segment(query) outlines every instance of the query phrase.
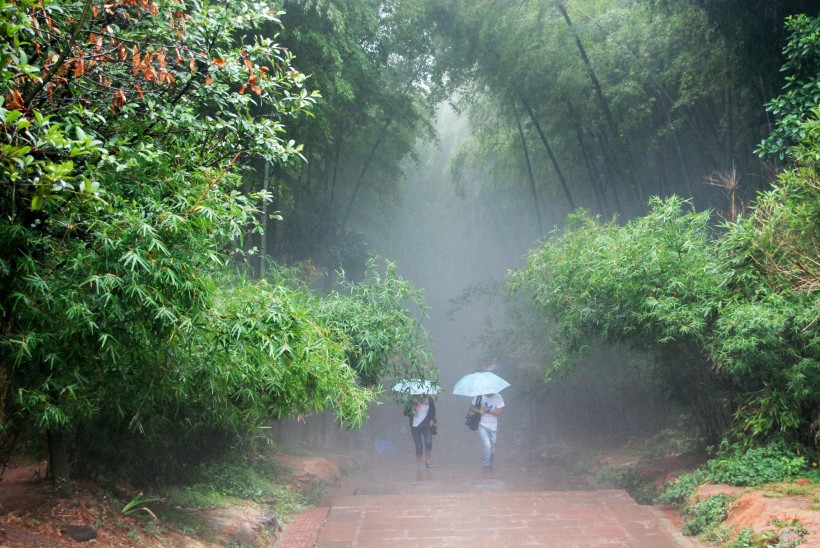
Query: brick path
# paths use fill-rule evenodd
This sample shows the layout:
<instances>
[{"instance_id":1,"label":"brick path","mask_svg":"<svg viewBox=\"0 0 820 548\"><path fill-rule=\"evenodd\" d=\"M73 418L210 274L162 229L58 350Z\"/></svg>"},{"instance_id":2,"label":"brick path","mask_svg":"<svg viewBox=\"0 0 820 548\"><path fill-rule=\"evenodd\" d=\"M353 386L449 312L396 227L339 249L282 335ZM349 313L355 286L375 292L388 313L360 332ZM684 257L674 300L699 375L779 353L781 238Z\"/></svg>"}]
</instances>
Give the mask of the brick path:
<instances>
[{"instance_id":1,"label":"brick path","mask_svg":"<svg viewBox=\"0 0 820 548\"><path fill-rule=\"evenodd\" d=\"M532 546L581 547L632 546L650 548L667 548L679 544L669 530L661 525L662 519L650 509L639 506L623 491L590 491L586 492L508 492L494 493L480 497L467 493L427 495L398 495L346 496L336 501L319 534L317 546L324 547L348 546L397 547L425 546L475 546L485 542L492 546Z\"/></svg>"},{"instance_id":2,"label":"brick path","mask_svg":"<svg viewBox=\"0 0 820 548\"><path fill-rule=\"evenodd\" d=\"M275 546L282 548L310 548L315 546L319 532L323 525L330 509L326 507L307 509L296 516L294 516L291 522L287 524L285 530Z\"/></svg>"},{"instance_id":3,"label":"brick path","mask_svg":"<svg viewBox=\"0 0 820 548\"><path fill-rule=\"evenodd\" d=\"M623 546L645 548L696 547L699 543L682 535L664 515L653 507L639 505L622 490L555 490L548 489L556 480L543 477L541 471L510 465L489 476L477 471L454 465L416 472L415 464L394 460L368 467L351 477L329 507L309 510L297 516L286 527L276 546L280 548L302 548L365 547L474 546L483 542L495 547L542 546L561 548L577 547L584 548Z\"/></svg>"}]
</instances>

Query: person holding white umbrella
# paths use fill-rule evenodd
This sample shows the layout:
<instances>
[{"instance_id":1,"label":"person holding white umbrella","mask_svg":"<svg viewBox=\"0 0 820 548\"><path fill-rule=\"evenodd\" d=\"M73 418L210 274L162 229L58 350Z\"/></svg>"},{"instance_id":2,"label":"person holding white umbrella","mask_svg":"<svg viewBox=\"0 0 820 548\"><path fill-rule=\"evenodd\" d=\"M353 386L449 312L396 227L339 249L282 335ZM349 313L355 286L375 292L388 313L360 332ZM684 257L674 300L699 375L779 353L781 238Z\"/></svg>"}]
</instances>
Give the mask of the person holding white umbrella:
<instances>
[{"instance_id":1,"label":"person holding white umbrella","mask_svg":"<svg viewBox=\"0 0 820 548\"><path fill-rule=\"evenodd\" d=\"M438 386L428 381L416 380L400 381L393 386L393 391L413 395L411 403L405 410L404 414L410 418L410 428L415 447L418 469L422 469L422 455L425 459L425 467L431 468L432 435L437 433L436 411L434 402L430 395L438 392Z\"/></svg>"},{"instance_id":2,"label":"person holding white umbrella","mask_svg":"<svg viewBox=\"0 0 820 548\"><path fill-rule=\"evenodd\" d=\"M453 387L453 394L472 396L469 408L470 413L480 414L480 420L477 431L482 445L482 468L486 471L492 470L498 429L498 417L502 415L505 404L499 392L511 385L491 371L495 369L494 365L484 367L484 371L471 374L464 377Z\"/></svg>"},{"instance_id":3,"label":"person holding white umbrella","mask_svg":"<svg viewBox=\"0 0 820 548\"><path fill-rule=\"evenodd\" d=\"M432 468L431 458L432 444L432 435L436 429L436 414L435 405L432 398L425 394L414 395L412 408L409 414L410 418L411 432L414 441L416 453L418 469L421 469L422 455L422 445L425 461L425 467Z\"/></svg>"}]
</instances>

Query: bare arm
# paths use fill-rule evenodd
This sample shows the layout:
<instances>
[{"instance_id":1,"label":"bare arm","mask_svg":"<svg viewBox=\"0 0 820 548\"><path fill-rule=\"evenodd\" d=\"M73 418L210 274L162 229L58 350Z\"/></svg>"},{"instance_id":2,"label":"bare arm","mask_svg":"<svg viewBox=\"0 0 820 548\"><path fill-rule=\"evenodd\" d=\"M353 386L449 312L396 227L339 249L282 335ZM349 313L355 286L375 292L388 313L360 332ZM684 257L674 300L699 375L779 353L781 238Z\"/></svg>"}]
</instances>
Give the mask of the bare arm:
<instances>
[{"instance_id":1,"label":"bare arm","mask_svg":"<svg viewBox=\"0 0 820 548\"><path fill-rule=\"evenodd\" d=\"M491 414L497 417L503 413L503 407L496 407L489 409L487 404L483 403L482 407L477 407L471 404L469 408L471 412L480 414L487 413Z\"/></svg>"}]
</instances>

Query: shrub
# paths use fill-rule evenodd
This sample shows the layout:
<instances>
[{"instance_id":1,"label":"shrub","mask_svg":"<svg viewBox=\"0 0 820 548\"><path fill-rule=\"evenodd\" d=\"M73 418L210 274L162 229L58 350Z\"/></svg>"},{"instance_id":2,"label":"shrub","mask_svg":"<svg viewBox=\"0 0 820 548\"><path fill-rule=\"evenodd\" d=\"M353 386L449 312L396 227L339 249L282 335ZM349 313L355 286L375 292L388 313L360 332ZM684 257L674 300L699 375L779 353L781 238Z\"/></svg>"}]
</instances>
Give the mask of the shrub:
<instances>
[{"instance_id":1,"label":"shrub","mask_svg":"<svg viewBox=\"0 0 820 548\"><path fill-rule=\"evenodd\" d=\"M670 482L657 499L659 503L679 506L685 504L690 498L696 488L710 480L706 470L701 469L691 473L683 475Z\"/></svg>"},{"instance_id":2,"label":"shrub","mask_svg":"<svg viewBox=\"0 0 820 548\"><path fill-rule=\"evenodd\" d=\"M776 443L761 447L742 451L735 445L723 442L718 457L707 464L707 469L711 480L717 483L724 483L737 486L751 486L777 482L795 478L806 474L808 470L807 460L782 444Z\"/></svg>"},{"instance_id":3,"label":"shrub","mask_svg":"<svg viewBox=\"0 0 820 548\"><path fill-rule=\"evenodd\" d=\"M691 506L685 512L687 519L684 524L682 532L686 535L699 535L707 532L717 526L725 520L728 506L732 499L727 494L718 494Z\"/></svg>"}]
</instances>

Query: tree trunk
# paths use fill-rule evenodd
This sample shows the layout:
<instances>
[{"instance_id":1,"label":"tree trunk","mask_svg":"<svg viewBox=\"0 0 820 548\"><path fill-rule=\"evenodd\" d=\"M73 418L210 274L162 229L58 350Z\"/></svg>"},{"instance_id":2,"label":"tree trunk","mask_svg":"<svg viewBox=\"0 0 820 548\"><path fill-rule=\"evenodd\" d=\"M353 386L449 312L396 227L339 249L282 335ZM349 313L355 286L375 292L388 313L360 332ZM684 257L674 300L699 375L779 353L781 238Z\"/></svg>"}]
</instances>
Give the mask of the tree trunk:
<instances>
[{"instance_id":1,"label":"tree trunk","mask_svg":"<svg viewBox=\"0 0 820 548\"><path fill-rule=\"evenodd\" d=\"M542 129L530 106L523 96L520 96L522 102L536 129L559 179L561 185L566 197L571 210L575 210L576 206L570 192L566 181L561 171L558 163Z\"/></svg>"},{"instance_id":2,"label":"tree trunk","mask_svg":"<svg viewBox=\"0 0 820 548\"><path fill-rule=\"evenodd\" d=\"M615 212L620 213L626 213L621 204L619 196L619 185L613 183L617 181L621 183L622 179L613 170L613 163L609 154L604 137L597 126L592 133L595 142L599 151L602 165L601 171L605 173L611 184L605 186L612 191L611 192L614 204Z\"/></svg>"},{"instance_id":3,"label":"tree trunk","mask_svg":"<svg viewBox=\"0 0 820 548\"><path fill-rule=\"evenodd\" d=\"M532 197L536 215L538 234L543 235L543 227L541 213L537 195L535 182L533 174L531 162L527 145L520 119L520 117L514 102L513 103L513 111L526 163Z\"/></svg>"},{"instance_id":4,"label":"tree trunk","mask_svg":"<svg viewBox=\"0 0 820 548\"><path fill-rule=\"evenodd\" d=\"M61 497L69 497L71 493L68 453L64 433L58 430L48 430L47 435L49 455L49 468L51 480L56 494Z\"/></svg>"},{"instance_id":5,"label":"tree trunk","mask_svg":"<svg viewBox=\"0 0 820 548\"><path fill-rule=\"evenodd\" d=\"M694 197L694 191L692 185L692 178L687 160L685 155L683 152L679 137L676 131L672 131L672 136L674 148L684 177L686 189L688 197ZM668 109L665 109L667 120L671 128L672 125L672 120Z\"/></svg>"},{"instance_id":6,"label":"tree trunk","mask_svg":"<svg viewBox=\"0 0 820 548\"><path fill-rule=\"evenodd\" d=\"M385 122L379 135L375 141L363 165L358 178L344 215L339 225L341 229L345 226L354 204L358 193L363 183L365 175L371 163L375 156L375 153L379 146L382 142L389 126L392 121L392 112Z\"/></svg>"},{"instance_id":7,"label":"tree trunk","mask_svg":"<svg viewBox=\"0 0 820 548\"><path fill-rule=\"evenodd\" d=\"M378 137L374 143L358 177L354 191L346 208L344 216L339 224L340 229L345 227L358 193L363 183L365 175L375 155L376 150L382 142L389 126L392 122L393 118L396 113L396 109L391 109L387 118ZM407 95L412 87L413 83L421 71L421 66L410 79L405 86L403 93Z\"/></svg>"},{"instance_id":8,"label":"tree trunk","mask_svg":"<svg viewBox=\"0 0 820 548\"><path fill-rule=\"evenodd\" d=\"M594 196L598 205L598 212L608 217L611 213L604 188L600 181L598 172L595 168L590 158L584 135L584 130L580 118L571 101L567 99L568 109L573 120L577 141L593 190Z\"/></svg>"},{"instance_id":9,"label":"tree trunk","mask_svg":"<svg viewBox=\"0 0 820 548\"><path fill-rule=\"evenodd\" d=\"M731 87L731 81L729 78L730 67L729 56L730 49L725 36L723 37L724 49L724 70L727 72L724 76L725 83L724 88L724 107L726 123L726 156L729 163L733 168L735 164L734 151L734 134L733 103L733 95Z\"/></svg>"},{"instance_id":10,"label":"tree trunk","mask_svg":"<svg viewBox=\"0 0 820 548\"><path fill-rule=\"evenodd\" d=\"M612 135L612 141L616 148L615 154L616 164L621 172L626 174L626 178L634 189L639 201L644 192L642 186L635 177L632 165L632 157L621 141L619 130L602 90L600 82L585 49L564 5L562 0L555 3L557 8L563 17L573 37L580 56L591 81L596 99L603 114L608 128L608 133ZM627 164L624 169L622 161Z\"/></svg>"},{"instance_id":11,"label":"tree trunk","mask_svg":"<svg viewBox=\"0 0 820 548\"><path fill-rule=\"evenodd\" d=\"M567 11L561 0L555 4L563 17L575 41L578 50L592 83L596 98L604 114L612 134L616 136L618 135L617 125L616 125L610 109L602 91L602 88L583 45L574 27Z\"/></svg>"},{"instance_id":12,"label":"tree trunk","mask_svg":"<svg viewBox=\"0 0 820 548\"><path fill-rule=\"evenodd\" d=\"M10 372L4 365L0 365L0 424L5 425L0 434L0 479L1 481L8 465L11 454L16 444L18 433L17 429L7 423L6 418L6 414L8 398L8 394L11 387L10 376ZM2 333L5 334L10 330L10 321L3 326Z\"/></svg>"},{"instance_id":13,"label":"tree trunk","mask_svg":"<svg viewBox=\"0 0 820 548\"><path fill-rule=\"evenodd\" d=\"M334 144L333 166L329 192L328 207L329 212L334 210L335 193L338 179L338 172L342 143L340 139L339 142Z\"/></svg>"},{"instance_id":14,"label":"tree trunk","mask_svg":"<svg viewBox=\"0 0 820 548\"><path fill-rule=\"evenodd\" d=\"M267 198L263 201L262 208L262 218L261 222L263 229L260 239L260 258L259 277L264 279L266 275L266 271L268 256L268 238L269 214L269 201ZM270 162L265 159L263 171L263 191L268 194L270 186Z\"/></svg>"}]
</instances>

